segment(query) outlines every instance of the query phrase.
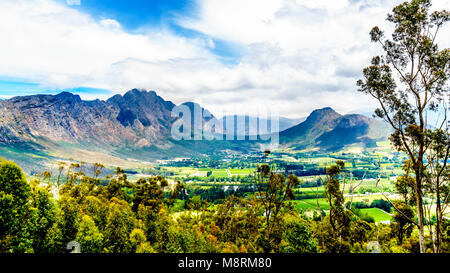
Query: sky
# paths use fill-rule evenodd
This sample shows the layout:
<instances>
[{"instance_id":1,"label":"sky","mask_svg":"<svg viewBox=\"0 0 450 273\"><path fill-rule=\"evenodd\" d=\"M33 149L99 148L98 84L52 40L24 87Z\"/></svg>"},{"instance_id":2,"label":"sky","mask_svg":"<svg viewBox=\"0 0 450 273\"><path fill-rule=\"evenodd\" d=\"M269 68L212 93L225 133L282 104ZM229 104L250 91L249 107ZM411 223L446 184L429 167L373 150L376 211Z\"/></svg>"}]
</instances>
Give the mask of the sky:
<instances>
[{"instance_id":1,"label":"sky","mask_svg":"<svg viewBox=\"0 0 450 273\"><path fill-rule=\"evenodd\" d=\"M0 0L0 98L34 94L54 94L64 91L76 92L84 99L106 99L115 94L136 88L156 91L160 96L177 104L187 101L197 102L218 116L225 111L241 114L253 114L271 109L283 116L294 118L306 116L314 109L330 106L340 113L368 113L378 106L372 98L357 92L356 82L361 76L362 69L369 64L372 57L381 53L378 45L370 43L369 30L376 25L387 31L393 29L385 20L386 16L399 1L392 0L147 0ZM441 31L438 43L442 49L450 47L450 30L448 26ZM450 8L450 0L434 0L432 9Z\"/></svg>"}]
</instances>

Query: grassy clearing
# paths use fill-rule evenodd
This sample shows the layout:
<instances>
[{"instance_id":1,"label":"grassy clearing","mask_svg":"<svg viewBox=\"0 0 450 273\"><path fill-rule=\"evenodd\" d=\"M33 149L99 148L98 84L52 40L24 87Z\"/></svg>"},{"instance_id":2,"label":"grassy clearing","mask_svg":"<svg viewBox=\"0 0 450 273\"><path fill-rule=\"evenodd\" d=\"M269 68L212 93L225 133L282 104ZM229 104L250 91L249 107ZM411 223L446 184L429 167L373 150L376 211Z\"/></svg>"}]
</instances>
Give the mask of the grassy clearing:
<instances>
[{"instance_id":1,"label":"grassy clearing","mask_svg":"<svg viewBox=\"0 0 450 273\"><path fill-rule=\"evenodd\" d=\"M366 213L370 216L374 218L375 222L388 221L390 221L392 218L389 214L382 210L378 208L364 208L366 209L361 209L361 212Z\"/></svg>"},{"instance_id":2,"label":"grassy clearing","mask_svg":"<svg viewBox=\"0 0 450 273\"><path fill-rule=\"evenodd\" d=\"M361 185L355 190L358 191L358 189L365 188L376 189L377 180L375 179L367 179L363 181L362 181ZM395 186L394 182L389 180L390 179L381 179L378 184L379 187L382 188L386 187L392 189L390 190L394 190ZM356 181L352 183L355 184L353 185L360 183L360 181Z\"/></svg>"},{"instance_id":3,"label":"grassy clearing","mask_svg":"<svg viewBox=\"0 0 450 273\"><path fill-rule=\"evenodd\" d=\"M295 189L296 194L309 194L307 195L317 194L317 190L319 194L323 194L325 189L324 186L319 186L321 187L317 187L299 188Z\"/></svg>"},{"instance_id":4,"label":"grassy clearing","mask_svg":"<svg viewBox=\"0 0 450 273\"><path fill-rule=\"evenodd\" d=\"M252 174L254 173L254 169L247 168L245 169L230 169L230 173L233 175L247 175Z\"/></svg>"},{"instance_id":5,"label":"grassy clearing","mask_svg":"<svg viewBox=\"0 0 450 273\"><path fill-rule=\"evenodd\" d=\"M382 210L377 208L368 208L364 209L361 209L361 212L363 212L374 218L375 222L388 221L390 221L392 218L389 214ZM301 210L312 211L317 210L317 200L315 199L304 199L302 200L297 200L293 201L294 205L294 206L297 210ZM326 199L324 198L320 198L319 201L319 205L322 210L326 211L330 209L329 205Z\"/></svg>"},{"instance_id":6,"label":"grassy clearing","mask_svg":"<svg viewBox=\"0 0 450 273\"><path fill-rule=\"evenodd\" d=\"M371 194L369 195L355 195L353 198L353 202L364 202L368 204L375 200L381 199L385 200L385 197L381 194ZM396 199L397 196L392 195L388 197L392 200ZM346 196L346 203L348 200L349 202L351 198Z\"/></svg>"},{"instance_id":7,"label":"grassy clearing","mask_svg":"<svg viewBox=\"0 0 450 273\"><path fill-rule=\"evenodd\" d=\"M212 173L212 177L213 176L217 178L228 177L228 173L227 173L226 169L214 169Z\"/></svg>"},{"instance_id":8,"label":"grassy clearing","mask_svg":"<svg viewBox=\"0 0 450 273\"><path fill-rule=\"evenodd\" d=\"M317 200L315 199L305 199L301 200L294 200L294 205L297 210L313 210L317 209ZM326 199L324 198L320 198L319 201L319 205L321 209L326 210L330 210L329 205Z\"/></svg>"},{"instance_id":9,"label":"grassy clearing","mask_svg":"<svg viewBox=\"0 0 450 273\"><path fill-rule=\"evenodd\" d=\"M188 176L197 173L197 172L196 168L188 167L164 167L163 170L172 172L176 175L174 176Z\"/></svg>"}]
</instances>

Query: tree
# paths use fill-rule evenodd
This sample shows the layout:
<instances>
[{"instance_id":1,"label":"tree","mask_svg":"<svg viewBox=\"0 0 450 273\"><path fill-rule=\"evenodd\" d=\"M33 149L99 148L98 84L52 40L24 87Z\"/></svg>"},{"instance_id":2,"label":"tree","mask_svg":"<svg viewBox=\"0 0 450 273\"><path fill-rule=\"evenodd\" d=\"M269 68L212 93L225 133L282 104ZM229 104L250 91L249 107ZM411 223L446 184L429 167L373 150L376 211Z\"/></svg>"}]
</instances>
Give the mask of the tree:
<instances>
[{"instance_id":1,"label":"tree","mask_svg":"<svg viewBox=\"0 0 450 273\"><path fill-rule=\"evenodd\" d=\"M164 190L168 185L168 183L166 179L160 176L147 179L140 179L135 183L134 188L135 192L132 201L132 210L137 213L139 219L143 221L147 235L148 240L150 243L154 243L156 239L155 238L156 227L155 222L156 222L158 213L164 203L164 199L165 195Z\"/></svg>"},{"instance_id":2,"label":"tree","mask_svg":"<svg viewBox=\"0 0 450 273\"><path fill-rule=\"evenodd\" d=\"M328 201L330 207L330 211L326 218L328 220L335 238L339 239L338 240L338 246L336 249L339 253L344 241L348 238L350 230L350 220L351 222L349 211L345 208L344 204L345 200L343 194L341 190L339 181L338 177L340 173L344 170L345 163L341 160L337 160L335 165L330 166L326 170L328 176L326 181L325 188L325 195Z\"/></svg>"},{"instance_id":3,"label":"tree","mask_svg":"<svg viewBox=\"0 0 450 273\"><path fill-rule=\"evenodd\" d=\"M450 137L448 131L447 133L440 129L436 129L435 131L429 133L431 141L430 150L427 154L427 168L425 174L425 192L429 198L434 199L436 206L435 213L436 221L434 233L431 227L434 215L431 212L433 202L426 206L426 215L428 215L427 220L430 226L430 230L433 240L434 251L439 253L442 249L442 238L443 234L442 223L444 219L444 213L450 203L450 165L448 165L450 146Z\"/></svg>"},{"instance_id":4,"label":"tree","mask_svg":"<svg viewBox=\"0 0 450 273\"><path fill-rule=\"evenodd\" d=\"M86 197L85 201L83 203L83 212L88 215L94 220L95 224L102 233L106 229L107 219L109 212L109 202L103 197L99 195L95 196L91 195Z\"/></svg>"},{"instance_id":5,"label":"tree","mask_svg":"<svg viewBox=\"0 0 450 273\"><path fill-rule=\"evenodd\" d=\"M87 215L83 215L80 223L78 232L76 236L76 240L80 245L82 253L100 253L102 247L103 239L103 235L99 231L94 221L91 217Z\"/></svg>"},{"instance_id":6,"label":"tree","mask_svg":"<svg viewBox=\"0 0 450 273\"><path fill-rule=\"evenodd\" d=\"M126 201L117 199L116 197L113 197L110 202L109 213L105 230L104 246L107 252L116 253L128 253L131 249L131 244L129 238L129 236L135 225L134 219L135 219L130 207Z\"/></svg>"},{"instance_id":7,"label":"tree","mask_svg":"<svg viewBox=\"0 0 450 273\"><path fill-rule=\"evenodd\" d=\"M248 200L231 195L224 200L223 203L219 205L213 219L214 219L214 226L217 226L217 231L214 235L218 237L222 241L228 241L236 243L241 239L255 239L259 234L259 230L261 227L262 218L260 215L260 206L254 199Z\"/></svg>"},{"instance_id":8,"label":"tree","mask_svg":"<svg viewBox=\"0 0 450 273\"><path fill-rule=\"evenodd\" d=\"M317 242L313 239L311 239L311 232L305 220L295 219L288 219L285 224L285 229L283 235L283 239L284 243L282 243L281 249L283 253L314 253L318 251L316 250Z\"/></svg>"},{"instance_id":9,"label":"tree","mask_svg":"<svg viewBox=\"0 0 450 273\"><path fill-rule=\"evenodd\" d=\"M43 171L42 174L43 179L44 177L44 181L47 180L47 183L50 184L52 173L48 171Z\"/></svg>"},{"instance_id":10,"label":"tree","mask_svg":"<svg viewBox=\"0 0 450 273\"><path fill-rule=\"evenodd\" d=\"M175 186L171 192L170 191L169 205L172 207L176 200L177 199L181 196L181 199L184 200L186 196L185 191L186 193L186 188L184 184L179 181L177 181Z\"/></svg>"},{"instance_id":11,"label":"tree","mask_svg":"<svg viewBox=\"0 0 450 273\"><path fill-rule=\"evenodd\" d=\"M414 226L409 219L413 218L414 212L412 208L407 204L403 201L394 201L399 211L395 211L392 217L392 220L390 225L392 234L398 238L399 244L403 243L404 238L411 236Z\"/></svg>"},{"instance_id":12,"label":"tree","mask_svg":"<svg viewBox=\"0 0 450 273\"><path fill-rule=\"evenodd\" d=\"M49 236L49 231L57 221L57 214L56 205L50 194L47 189L39 187L34 187L33 190L31 207L35 208L34 215L35 222L27 224L31 226L33 241L33 249L35 253L47 253L49 250L49 245L51 244Z\"/></svg>"},{"instance_id":13,"label":"tree","mask_svg":"<svg viewBox=\"0 0 450 273\"><path fill-rule=\"evenodd\" d=\"M74 240L78 231L79 221L79 210L78 205L73 197L67 196L63 196L59 199L60 213L59 211L58 227L61 231L62 244L65 245Z\"/></svg>"},{"instance_id":14,"label":"tree","mask_svg":"<svg viewBox=\"0 0 450 273\"><path fill-rule=\"evenodd\" d=\"M393 145L397 150L407 154L414 170L417 214L417 225L419 232L420 252L425 252L424 224L424 207L423 203L424 189L424 178L427 166L423 163L431 144L427 120L427 113L438 111L449 89L447 85L450 67L450 49L445 49L440 51L436 42L439 31L450 18L450 13L446 11L437 11L430 14L431 0L412 0L396 6L386 19L394 24L395 28L391 39L385 38L384 33L376 26L370 32L371 40L381 45L385 53L383 56L377 56L372 59L372 64L363 70L364 79L358 81L359 91L369 94L377 100L381 108L376 109L375 114L389 123L394 130L390 138ZM437 127L447 126L447 119L445 114L445 120Z\"/></svg>"},{"instance_id":15,"label":"tree","mask_svg":"<svg viewBox=\"0 0 450 273\"><path fill-rule=\"evenodd\" d=\"M132 187L131 183L127 180L127 176L124 171L124 170L118 167L117 167L115 171L115 176L111 179L106 187L107 198L110 199L114 197L118 199L127 200L125 201L130 201L131 197L129 196L125 190L127 188L131 188Z\"/></svg>"},{"instance_id":16,"label":"tree","mask_svg":"<svg viewBox=\"0 0 450 273\"><path fill-rule=\"evenodd\" d=\"M96 180L101 173L102 173L102 169L106 168L105 167L103 164L99 163L95 163L93 164L94 172L94 177Z\"/></svg>"},{"instance_id":17,"label":"tree","mask_svg":"<svg viewBox=\"0 0 450 273\"><path fill-rule=\"evenodd\" d=\"M402 170L403 169L405 173L402 175L398 176L396 180L395 185L397 191L403 198L403 202L406 204L415 204L416 200L415 180L413 176L411 176L411 162L407 159L402 166Z\"/></svg>"},{"instance_id":18,"label":"tree","mask_svg":"<svg viewBox=\"0 0 450 273\"><path fill-rule=\"evenodd\" d=\"M0 252L4 252L8 250L8 245L14 237L22 233L24 226L21 224L25 222L29 212L29 202L31 194L31 188L27 181L25 176L19 166L12 162L8 161L2 159L0 163ZM20 244L16 237L15 243Z\"/></svg>"},{"instance_id":19,"label":"tree","mask_svg":"<svg viewBox=\"0 0 450 273\"><path fill-rule=\"evenodd\" d=\"M258 167L256 174L256 181L258 189L256 196L261 203L263 208L266 226L266 240L269 242L267 246L271 248L279 244L275 241L281 240L281 231L277 228L281 227L281 221L280 212L287 209L293 209L287 201L295 199L294 188L299 185L299 181L297 177L293 175L289 175L287 178L282 174L273 173L269 165L263 165ZM278 234L273 234L275 230Z\"/></svg>"},{"instance_id":20,"label":"tree","mask_svg":"<svg viewBox=\"0 0 450 273\"><path fill-rule=\"evenodd\" d=\"M130 237L130 241L134 252L137 253L155 253L154 249L151 246L146 240L146 237L144 231L140 229L135 229L131 232Z\"/></svg>"},{"instance_id":21,"label":"tree","mask_svg":"<svg viewBox=\"0 0 450 273\"><path fill-rule=\"evenodd\" d=\"M58 162L58 170L57 185L58 189L60 188L60 184L62 172L64 171L66 164L67 163L60 161L62 162Z\"/></svg>"}]
</instances>

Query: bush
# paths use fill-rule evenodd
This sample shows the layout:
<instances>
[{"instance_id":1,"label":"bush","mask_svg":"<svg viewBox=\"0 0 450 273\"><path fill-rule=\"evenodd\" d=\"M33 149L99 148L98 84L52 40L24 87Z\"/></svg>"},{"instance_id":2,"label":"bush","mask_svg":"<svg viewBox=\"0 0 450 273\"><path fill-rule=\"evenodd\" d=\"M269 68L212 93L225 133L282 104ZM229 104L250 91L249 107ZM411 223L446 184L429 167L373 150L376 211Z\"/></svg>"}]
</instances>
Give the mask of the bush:
<instances>
[{"instance_id":1,"label":"bush","mask_svg":"<svg viewBox=\"0 0 450 273\"><path fill-rule=\"evenodd\" d=\"M369 223L374 223L375 221L373 217L364 212L363 212L359 209L355 207L352 207L352 212L360 218L360 219Z\"/></svg>"},{"instance_id":2,"label":"bush","mask_svg":"<svg viewBox=\"0 0 450 273\"><path fill-rule=\"evenodd\" d=\"M373 200L370 206L372 208L378 208L383 210L390 214L392 206L388 201L381 199L376 199L378 200Z\"/></svg>"}]
</instances>

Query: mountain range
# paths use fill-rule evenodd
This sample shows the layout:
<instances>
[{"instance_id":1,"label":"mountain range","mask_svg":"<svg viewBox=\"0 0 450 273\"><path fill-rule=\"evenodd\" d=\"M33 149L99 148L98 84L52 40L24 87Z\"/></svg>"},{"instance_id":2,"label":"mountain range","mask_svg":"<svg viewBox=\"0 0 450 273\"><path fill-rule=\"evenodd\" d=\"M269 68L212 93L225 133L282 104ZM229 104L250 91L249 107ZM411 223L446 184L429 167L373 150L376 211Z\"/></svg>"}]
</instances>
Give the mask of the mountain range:
<instances>
[{"instance_id":1,"label":"mountain range","mask_svg":"<svg viewBox=\"0 0 450 273\"><path fill-rule=\"evenodd\" d=\"M55 159L80 155L76 151L84 150L87 158L97 151L100 157L104 154L117 158L144 160L167 158L197 154L207 154L228 149L259 149L258 141L196 141L192 140L178 141L171 138L171 126L180 118L171 114L176 104L165 100L152 91L133 89L122 95L115 95L107 100L99 100L85 101L75 94L64 92L57 95L42 95L20 96L5 100L0 100L0 155L21 161L25 153L31 153L34 159L44 158L49 156ZM329 107L313 111L306 119L294 120L280 117L280 141L282 145L300 149L314 147L325 150L336 150L350 144L359 143L368 146L374 145L375 141L385 139L390 133L389 126L383 122L356 114L342 116ZM193 102L187 102L180 105L187 106L191 111L195 108L200 109L205 116L200 126L212 121L222 125L228 117L217 118L208 110ZM245 121L245 131L248 136L254 134L257 130ZM237 118L242 121L246 118Z\"/></svg>"},{"instance_id":2,"label":"mountain range","mask_svg":"<svg viewBox=\"0 0 450 273\"><path fill-rule=\"evenodd\" d=\"M280 133L281 144L290 144L299 149L310 147L318 147L325 150L336 150L348 145L356 143L360 143L366 146L375 146L377 141L386 139L391 133L391 129L387 123L357 114L341 115L328 106L326 108L314 110L305 121L285 130Z\"/></svg>"},{"instance_id":3,"label":"mountain range","mask_svg":"<svg viewBox=\"0 0 450 273\"><path fill-rule=\"evenodd\" d=\"M79 96L66 92L55 95L39 95L16 97L0 102L0 143L7 144L35 141L40 138L55 142L66 142L70 143L85 142L100 144L145 146L150 143L157 142L162 136L167 134L172 122L171 111L175 104L161 98L154 92L140 91L135 89L128 92L124 95L116 95L105 101L98 100L90 101L84 101Z\"/></svg>"},{"instance_id":4,"label":"mountain range","mask_svg":"<svg viewBox=\"0 0 450 273\"><path fill-rule=\"evenodd\" d=\"M234 125L235 123L235 131L237 135L257 135L259 130L258 123L264 123L268 124L267 131L269 132L271 128L271 122L270 118L266 118L254 116L234 115L226 115L228 116L221 117L218 121L222 124L226 124L227 120L231 120ZM278 127L280 132L292 127L298 124L306 119L305 117L294 119L283 117L278 117ZM252 117L256 122L248 122ZM238 128L242 128L245 130L238 130Z\"/></svg>"}]
</instances>

